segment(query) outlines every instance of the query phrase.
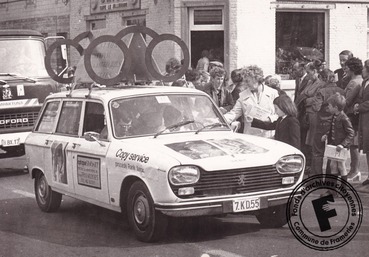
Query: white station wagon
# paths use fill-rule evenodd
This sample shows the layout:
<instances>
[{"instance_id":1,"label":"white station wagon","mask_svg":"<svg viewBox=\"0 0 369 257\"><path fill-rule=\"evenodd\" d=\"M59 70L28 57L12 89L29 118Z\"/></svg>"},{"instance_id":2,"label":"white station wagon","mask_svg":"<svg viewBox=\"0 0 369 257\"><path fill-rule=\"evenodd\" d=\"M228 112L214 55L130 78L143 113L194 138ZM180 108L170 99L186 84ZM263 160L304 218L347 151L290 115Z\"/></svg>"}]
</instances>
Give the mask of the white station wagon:
<instances>
[{"instance_id":1,"label":"white station wagon","mask_svg":"<svg viewBox=\"0 0 369 257\"><path fill-rule=\"evenodd\" d=\"M56 211L60 206L63 194L103 207L126 214L130 225L139 240L149 242L160 239L165 233L168 216L177 217L190 217L242 213L255 215L262 225L268 227L279 227L287 224L286 205L290 194L298 183L302 181L305 159L300 151L286 144L274 140L233 132L219 110L206 94L197 90L185 88L149 86L119 87L81 89L54 94L47 97L33 131L25 141L27 166L34 183L37 204L42 211L49 212Z\"/></svg>"}]
</instances>

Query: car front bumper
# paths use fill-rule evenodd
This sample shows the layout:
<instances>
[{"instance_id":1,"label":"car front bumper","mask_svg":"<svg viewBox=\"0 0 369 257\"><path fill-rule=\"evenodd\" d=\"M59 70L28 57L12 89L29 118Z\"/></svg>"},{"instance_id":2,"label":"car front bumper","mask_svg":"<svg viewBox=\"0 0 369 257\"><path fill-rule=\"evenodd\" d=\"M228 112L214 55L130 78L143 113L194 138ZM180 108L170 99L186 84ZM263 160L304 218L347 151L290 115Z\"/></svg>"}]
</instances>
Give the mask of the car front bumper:
<instances>
[{"instance_id":1,"label":"car front bumper","mask_svg":"<svg viewBox=\"0 0 369 257\"><path fill-rule=\"evenodd\" d=\"M178 203L168 204L155 203L155 209L161 212L166 215L176 217L208 216L218 215L230 213L235 213L233 210L233 202L245 198L260 198L260 209L263 209L275 206L286 204L293 190L288 190L290 191L286 191L275 193L271 193L252 195L242 195L232 196L228 198L223 197L223 198L201 200L197 199L193 201L182 202ZM251 210L251 213L258 210ZM248 212L247 210L242 213Z\"/></svg>"}]
</instances>

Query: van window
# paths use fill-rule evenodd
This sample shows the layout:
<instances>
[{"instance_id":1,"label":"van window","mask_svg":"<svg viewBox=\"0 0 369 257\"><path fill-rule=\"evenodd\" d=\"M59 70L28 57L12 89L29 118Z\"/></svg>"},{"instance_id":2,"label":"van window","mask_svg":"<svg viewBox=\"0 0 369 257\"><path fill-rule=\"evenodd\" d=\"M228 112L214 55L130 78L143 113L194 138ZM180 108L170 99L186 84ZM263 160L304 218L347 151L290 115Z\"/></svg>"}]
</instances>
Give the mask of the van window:
<instances>
[{"instance_id":1,"label":"van window","mask_svg":"<svg viewBox=\"0 0 369 257\"><path fill-rule=\"evenodd\" d=\"M40 132L51 133L53 129L55 126L58 108L60 103L59 101L56 101L52 102L48 102L40 119L40 121L37 128L36 129L37 132Z\"/></svg>"},{"instance_id":2,"label":"van window","mask_svg":"<svg viewBox=\"0 0 369 257\"><path fill-rule=\"evenodd\" d=\"M58 133L72 135L78 135L80 120L82 102L78 101L64 101L62 107L58 125L57 126L56 132Z\"/></svg>"},{"instance_id":3,"label":"van window","mask_svg":"<svg viewBox=\"0 0 369 257\"><path fill-rule=\"evenodd\" d=\"M101 103L93 102L87 102L86 105L84 120L83 130L83 134L86 132L96 132L100 134L100 139L106 139L107 137L106 124L104 111L104 107Z\"/></svg>"}]
</instances>

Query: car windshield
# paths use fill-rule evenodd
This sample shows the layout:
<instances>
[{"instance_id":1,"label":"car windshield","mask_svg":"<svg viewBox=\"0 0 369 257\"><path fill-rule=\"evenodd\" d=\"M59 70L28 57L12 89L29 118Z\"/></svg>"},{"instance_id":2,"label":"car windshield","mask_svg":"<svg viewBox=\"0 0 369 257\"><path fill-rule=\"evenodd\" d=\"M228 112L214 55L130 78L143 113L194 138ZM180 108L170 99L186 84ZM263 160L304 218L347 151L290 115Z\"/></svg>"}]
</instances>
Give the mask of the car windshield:
<instances>
[{"instance_id":1,"label":"car windshield","mask_svg":"<svg viewBox=\"0 0 369 257\"><path fill-rule=\"evenodd\" d=\"M224 124L225 120L207 96L199 95L175 94L168 94L166 95L154 95L120 99L113 100L110 104L110 108L112 115L113 130L115 137L119 138L131 136L152 135L159 135L168 133L191 132L195 132L200 129L205 130L229 130L229 126L211 126L211 124Z\"/></svg>"},{"instance_id":2,"label":"car windshield","mask_svg":"<svg viewBox=\"0 0 369 257\"><path fill-rule=\"evenodd\" d=\"M42 77L47 76L47 72L44 63L45 49L42 41L36 40L14 39L9 39L5 40L0 40L0 59L3 64L0 68L0 73L3 74L9 73L10 74L16 74L20 76L33 77Z\"/></svg>"}]
</instances>

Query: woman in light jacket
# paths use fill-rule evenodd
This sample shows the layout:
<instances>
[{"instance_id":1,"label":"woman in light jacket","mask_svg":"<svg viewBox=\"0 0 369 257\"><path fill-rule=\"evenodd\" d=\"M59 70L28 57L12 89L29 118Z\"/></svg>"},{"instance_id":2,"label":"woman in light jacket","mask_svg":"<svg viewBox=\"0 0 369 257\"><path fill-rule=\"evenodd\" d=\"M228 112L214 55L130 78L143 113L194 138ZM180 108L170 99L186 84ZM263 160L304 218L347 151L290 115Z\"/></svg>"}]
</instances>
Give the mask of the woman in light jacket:
<instances>
[{"instance_id":1,"label":"woman in light jacket","mask_svg":"<svg viewBox=\"0 0 369 257\"><path fill-rule=\"evenodd\" d=\"M254 64L241 69L241 73L243 78L243 82L246 86L245 90L241 92L233 108L225 114L226 120L230 123L242 116L244 117L244 133L271 138L274 134L274 131L270 131L258 128L251 127L252 118L257 118L263 121L274 122L278 117L275 113L275 109L273 103L274 99L278 96L278 91L263 84L264 78L262 69ZM255 117L250 116L254 113L255 109L258 109L261 116Z\"/></svg>"}]
</instances>

